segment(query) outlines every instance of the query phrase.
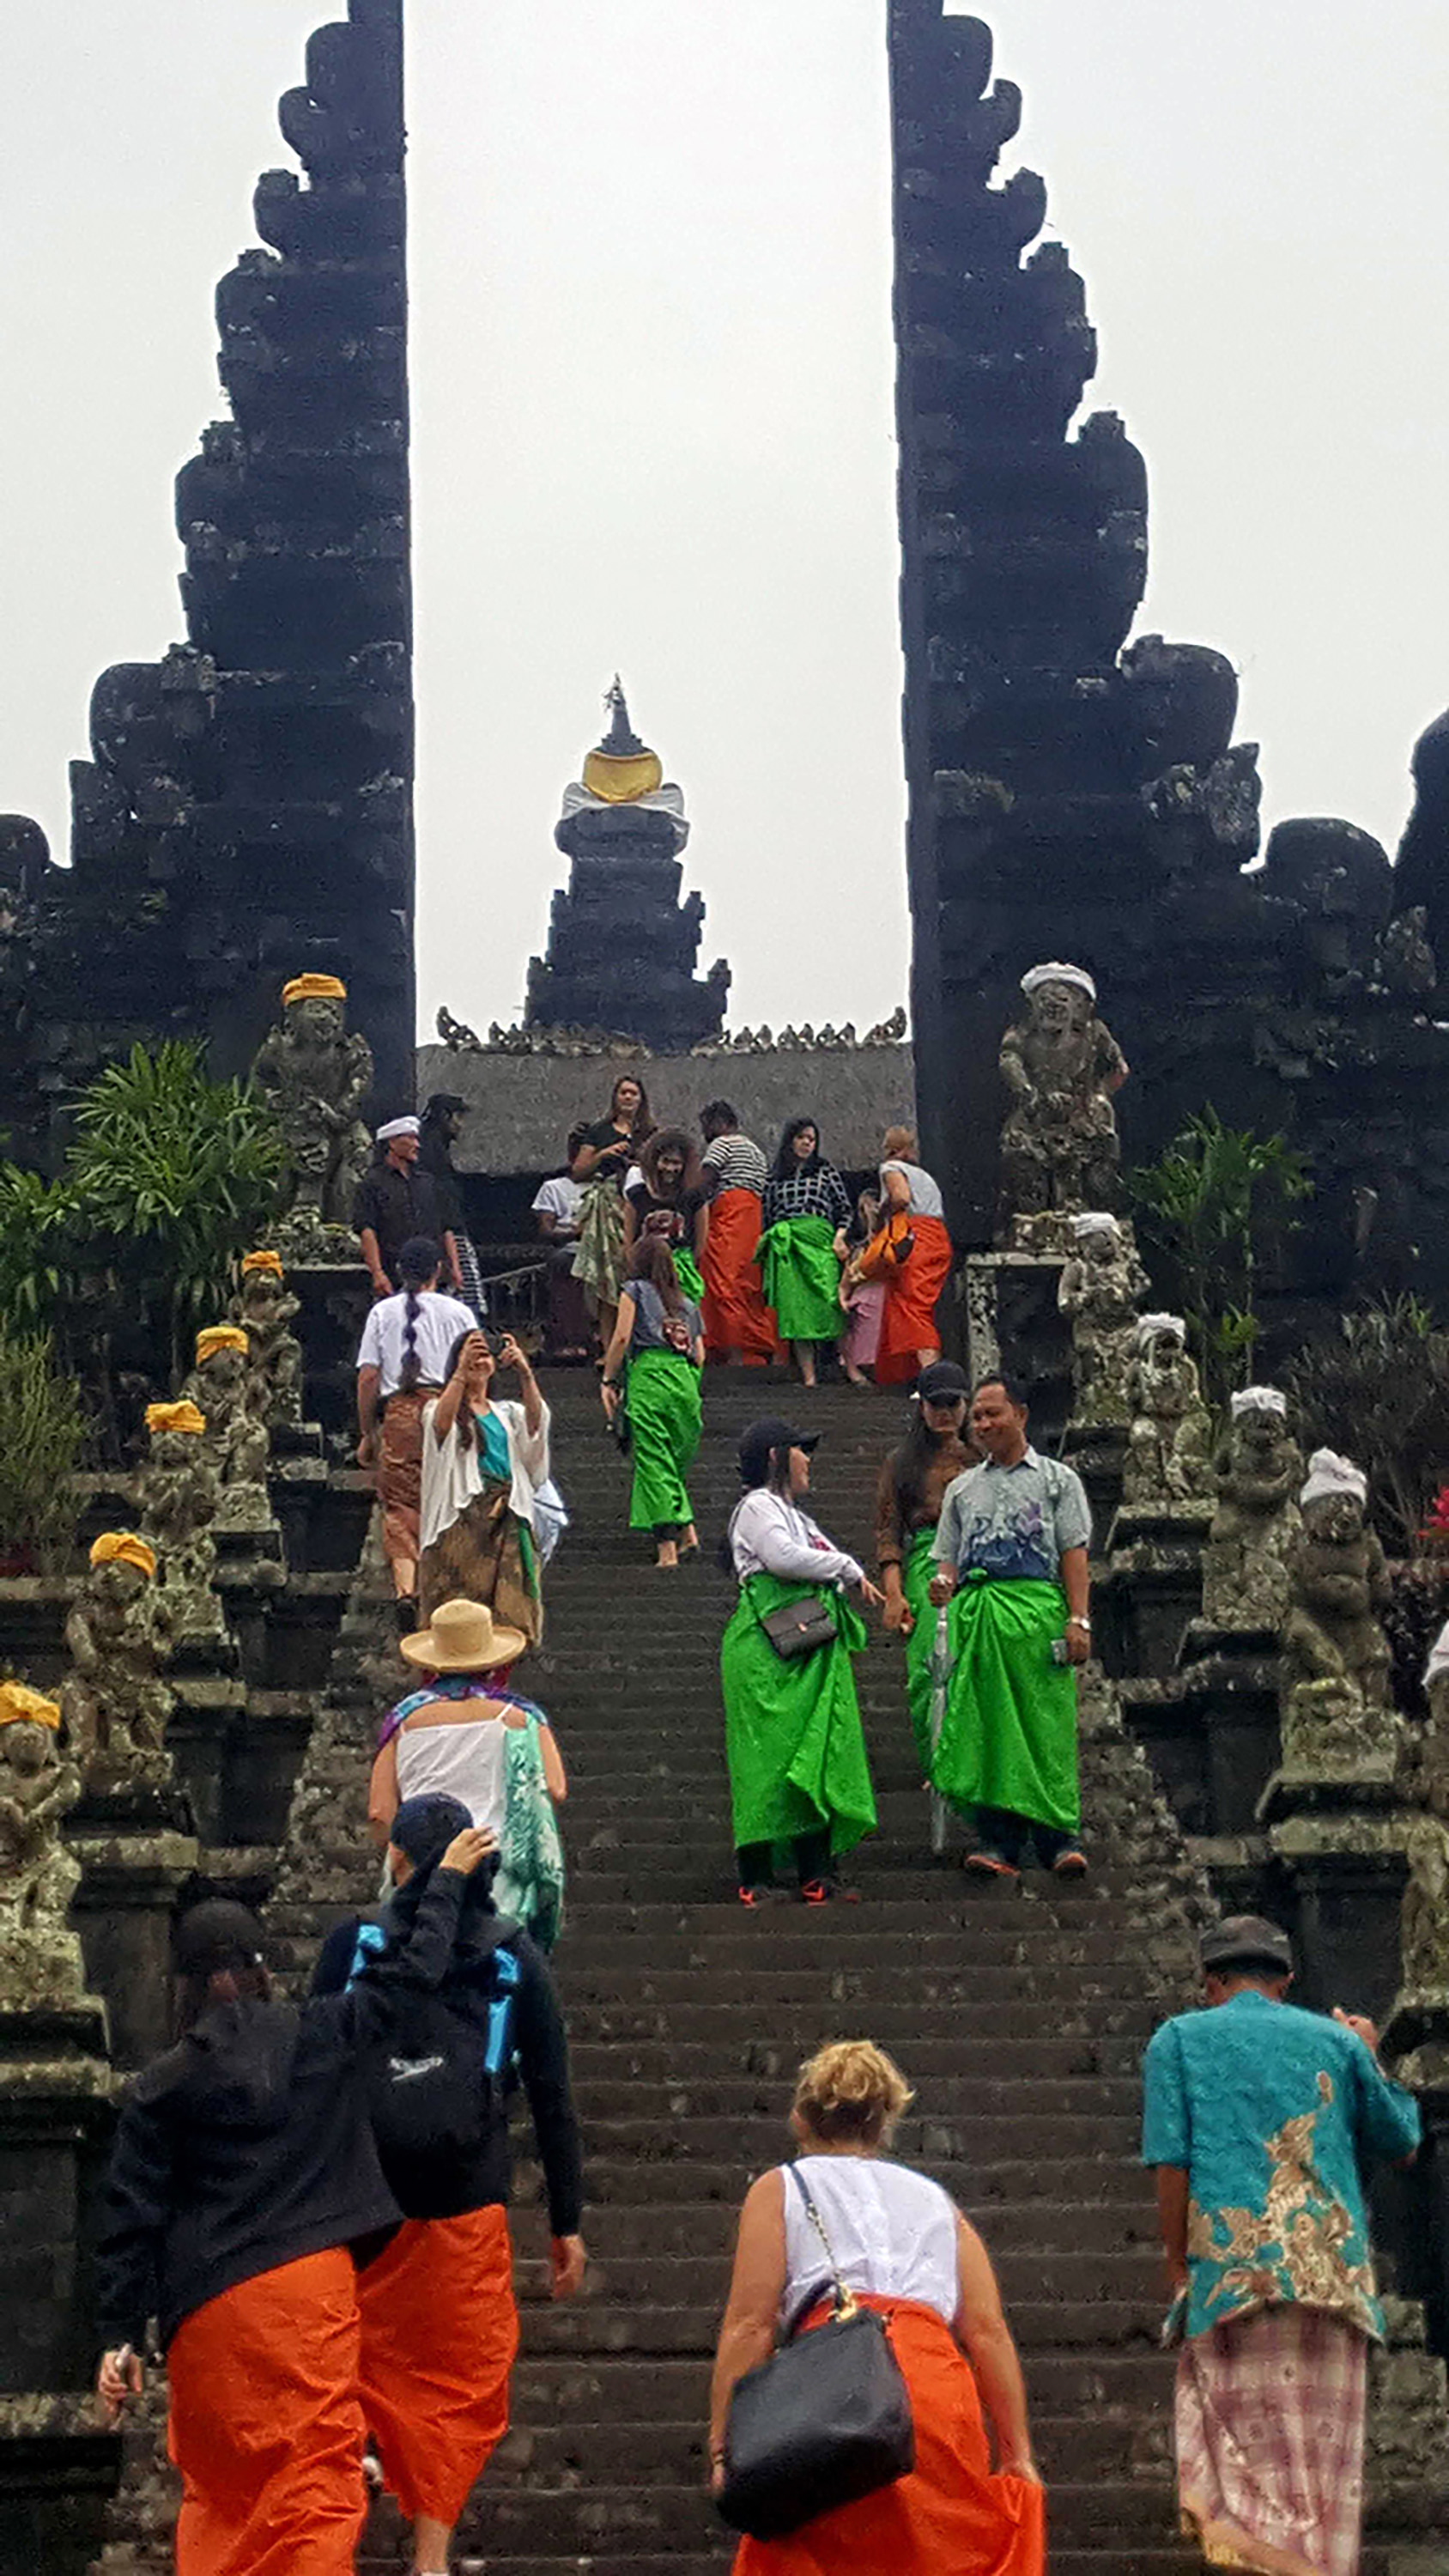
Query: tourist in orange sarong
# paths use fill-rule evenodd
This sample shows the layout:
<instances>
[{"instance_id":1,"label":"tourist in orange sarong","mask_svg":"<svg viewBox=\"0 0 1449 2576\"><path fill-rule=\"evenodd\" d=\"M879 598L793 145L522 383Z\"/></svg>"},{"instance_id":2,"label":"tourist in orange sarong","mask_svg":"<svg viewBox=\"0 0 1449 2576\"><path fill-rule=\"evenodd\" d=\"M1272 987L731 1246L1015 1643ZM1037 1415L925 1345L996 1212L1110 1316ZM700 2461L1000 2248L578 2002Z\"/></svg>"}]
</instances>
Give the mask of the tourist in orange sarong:
<instances>
[{"instance_id":1,"label":"tourist in orange sarong","mask_svg":"<svg viewBox=\"0 0 1449 2576\"><path fill-rule=\"evenodd\" d=\"M581 2287L586 2257L581 2234L581 2153L570 2093L564 2030L544 1956L516 1923L494 1911L488 1866L469 1884L453 1960L430 2016L424 2046L451 2101L446 2137L416 2139L411 2083L394 2110L373 2091L374 2133L387 2180L406 2218L402 2229L360 2273L362 2399L384 2481L413 2525L416 2576L444 2576L454 2524L508 2424L509 2380L518 2340L506 2206L510 2182L506 2094L514 2059L530 2103L550 2215L552 2295L570 2297ZM352 1918L331 1933L319 1959L313 1990L376 1973L406 1942L466 1809L452 1796L422 1795L403 1802L390 1822L389 1870L395 1892L378 1918Z\"/></svg>"},{"instance_id":2,"label":"tourist in orange sarong","mask_svg":"<svg viewBox=\"0 0 1449 2576\"><path fill-rule=\"evenodd\" d=\"M915 2465L904 2478L816 2517L779 2539L741 2541L733 2576L1005 2576L1044 2576L1044 2493L1032 2457L1022 2376L988 2256L979 2236L938 2186L883 2154L911 2096L894 2062L865 2041L826 2047L800 2071L790 2125L800 2151L796 2165L828 2240L836 2273L857 2301L887 2318L891 2348L907 2385L914 2423ZM778 2167L755 2181L743 2205L731 2290L718 2346L712 2388L710 2448L714 2491L724 2486L730 2398L738 2378L768 2357L784 2322L806 2310L800 2332L821 2324L832 2311L827 2255L801 2195ZM998 2465L992 2474L982 2402L994 2433Z\"/></svg>"},{"instance_id":3,"label":"tourist in orange sarong","mask_svg":"<svg viewBox=\"0 0 1449 2576\"><path fill-rule=\"evenodd\" d=\"M878 1384L907 1383L941 1354L941 1339L936 1319L938 1301L951 1273L952 1245L944 1220L944 1205L937 1181L915 1161L916 1141L909 1128L887 1129L880 1172L883 1216L909 1239L909 1253L888 1263L879 1273L887 1289L873 1374Z\"/></svg>"},{"instance_id":4,"label":"tourist in orange sarong","mask_svg":"<svg viewBox=\"0 0 1449 2576\"><path fill-rule=\"evenodd\" d=\"M706 1182L711 1190L708 1229L701 1258L704 1291L702 1307L707 1351L729 1364L762 1365L777 1356L778 1342L775 1320L765 1302L757 1255L768 1166L762 1149L741 1132L737 1110L723 1099L706 1103L699 1116L706 1143L702 1161Z\"/></svg>"},{"instance_id":5,"label":"tourist in orange sarong","mask_svg":"<svg viewBox=\"0 0 1449 2576\"><path fill-rule=\"evenodd\" d=\"M183 2481L175 2544L177 2576L349 2576L365 2513L359 2310L353 2250L399 2224L372 2139L363 2074L367 2042L396 2006L437 1987L451 1959L466 1880L489 1844L470 1829L453 1840L404 1943L348 1993L295 2005L272 2000L255 1915L230 1899L203 1903L184 1917L177 1939L184 2038L138 2077L122 2109L112 2156L99 2257L104 2351L96 2390L112 2422L143 2383L141 2352L149 2319L156 2317L169 2380L169 2451Z\"/></svg>"}]
</instances>

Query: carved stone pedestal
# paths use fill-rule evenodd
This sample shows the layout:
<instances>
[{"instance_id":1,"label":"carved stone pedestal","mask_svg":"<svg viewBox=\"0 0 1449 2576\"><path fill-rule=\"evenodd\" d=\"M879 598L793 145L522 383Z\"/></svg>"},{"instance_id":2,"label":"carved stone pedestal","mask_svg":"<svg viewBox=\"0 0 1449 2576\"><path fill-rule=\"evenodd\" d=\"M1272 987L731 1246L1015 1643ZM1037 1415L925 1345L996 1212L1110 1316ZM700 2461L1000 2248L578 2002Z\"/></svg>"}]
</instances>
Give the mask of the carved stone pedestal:
<instances>
[{"instance_id":1,"label":"carved stone pedestal","mask_svg":"<svg viewBox=\"0 0 1449 2576\"><path fill-rule=\"evenodd\" d=\"M85 2211L109 2137L112 2086L105 2009L94 1995L67 2006L26 2010L0 2009L0 2296L7 2327L0 2344L0 2393L55 2391L81 2385L93 2360L95 2337L84 2263Z\"/></svg>"},{"instance_id":2,"label":"carved stone pedestal","mask_svg":"<svg viewBox=\"0 0 1449 2576\"><path fill-rule=\"evenodd\" d=\"M1065 1429L1071 1404L1071 1337L1069 1321L1059 1309L1059 1290L1065 1255L1003 1251L968 1256L963 1267L967 1350L966 1365L973 1384L993 1370L1004 1367L1025 1377L1033 1388L1029 1435L1036 1446L1056 1448Z\"/></svg>"},{"instance_id":3,"label":"carved stone pedestal","mask_svg":"<svg viewBox=\"0 0 1449 2576\"><path fill-rule=\"evenodd\" d=\"M69 1819L68 1840L83 1871L73 1910L90 1984L105 2002L115 2064L133 2069L170 2043L168 2019L172 1919L178 1894L197 1867L198 1847L188 1802L180 1787L86 1794Z\"/></svg>"},{"instance_id":4,"label":"carved stone pedestal","mask_svg":"<svg viewBox=\"0 0 1449 2576\"><path fill-rule=\"evenodd\" d=\"M1299 1967L1296 1999L1310 2008L1330 2010L1336 2004L1383 2021L1399 1985L1399 1918L1408 1872L1409 1815L1387 1806L1380 1810L1299 1811L1269 1827L1274 1873L1296 1930Z\"/></svg>"},{"instance_id":5,"label":"carved stone pedestal","mask_svg":"<svg viewBox=\"0 0 1449 2576\"><path fill-rule=\"evenodd\" d=\"M1213 1836L1247 1834L1257 1824L1260 1801L1279 1760L1278 1641L1274 1630L1222 1629L1203 1619L1192 1619L1182 1634L1176 1694L1184 1723L1200 1739L1204 1803L1201 1831Z\"/></svg>"},{"instance_id":6,"label":"carved stone pedestal","mask_svg":"<svg viewBox=\"0 0 1449 2576\"><path fill-rule=\"evenodd\" d=\"M1107 1575L1097 1594L1105 1609L1110 1605L1112 1630L1122 1670L1146 1677L1166 1677L1176 1666L1186 1625L1200 1615L1202 1592L1201 1552L1211 1514L1211 1505L1137 1506L1123 1504L1114 1515L1106 1538Z\"/></svg>"},{"instance_id":7,"label":"carved stone pedestal","mask_svg":"<svg viewBox=\"0 0 1449 2576\"><path fill-rule=\"evenodd\" d=\"M373 1294L367 1269L356 1258L356 1244L350 1239L335 1258L288 1261L287 1280L301 1307L294 1326L304 1351L304 1413L327 1435L350 1432L355 1443L356 1403L356 1353ZM274 1455L280 1454L274 1433Z\"/></svg>"}]
</instances>

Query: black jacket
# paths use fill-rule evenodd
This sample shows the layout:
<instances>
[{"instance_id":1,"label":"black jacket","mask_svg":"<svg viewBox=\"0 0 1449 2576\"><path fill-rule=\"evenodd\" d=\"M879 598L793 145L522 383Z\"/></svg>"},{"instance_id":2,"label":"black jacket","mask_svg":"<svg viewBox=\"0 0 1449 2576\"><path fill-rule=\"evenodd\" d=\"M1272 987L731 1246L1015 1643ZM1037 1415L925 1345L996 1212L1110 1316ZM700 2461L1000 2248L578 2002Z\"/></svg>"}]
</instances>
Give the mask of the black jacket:
<instances>
[{"instance_id":1,"label":"black jacket","mask_svg":"<svg viewBox=\"0 0 1449 2576\"><path fill-rule=\"evenodd\" d=\"M450 1963L466 1880L457 1872L438 1870L405 1943L348 1993L293 2004L255 1999L214 2007L181 2042L136 2077L122 2110L110 2165L98 2255L100 2324L105 2344L140 2343L149 2317L157 2317L163 2348L189 2313L241 2282L309 2254L395 2228L401 2214L381 2172L366 2114L361 2052L384 2015L395 2013L398 1988L437 1989Z\"/></svg>"},{"instance_id":2,"label":"black jacket","mask_svg":"<svg viewBox=\"0 0 1449 2576\"><path fill-rule=\"evenodd\" d=\"M507 2043L528 2098L545 2183L552 2234L562 2236L578 2233L582 2209L581 2147L570 2088L565 2031L548 1965L528 1933L472 1894L467 1902L453 1958L439 1990L440 1998L486 2035L491 2007L502 1990L508 2000ZM387 2180L406 2218L447 2218L509 2200L511 2161L504 2098L508 2069L497 2091L498 2113L477 2147L385 2165ZM327 1935L314 1974L314 1996L344 1987L358 1960L358 1935L365 1923L389 1946L370 1952L355 1992L363 1991L389 1957L408 1914L396 1901L370 1915L350 1917ZM516 1979L500 1989L494 1951L505 1950L516 1964Z\"/></svg>"}]
</instances>

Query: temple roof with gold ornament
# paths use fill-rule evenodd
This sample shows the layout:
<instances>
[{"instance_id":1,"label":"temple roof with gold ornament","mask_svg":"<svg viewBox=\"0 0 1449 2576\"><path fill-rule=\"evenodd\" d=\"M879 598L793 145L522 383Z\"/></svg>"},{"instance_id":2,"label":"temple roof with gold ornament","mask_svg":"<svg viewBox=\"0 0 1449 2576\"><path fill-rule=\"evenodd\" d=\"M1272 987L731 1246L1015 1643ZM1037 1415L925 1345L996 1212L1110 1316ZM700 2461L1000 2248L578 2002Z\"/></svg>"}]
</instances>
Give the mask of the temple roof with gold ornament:
<instances>
[{"instance_id":1,"label":"temple roof with gold ornament","mask_svg":"<svg viewBox=\"0 0 1449 2576\"><path fill-rule=\"evenodd\" d=\"M566 823L585 812L624 808L668 814L675 828L674 849L683 849L689 832L680 787L663 781L662 762L631 728L625 691L617 673L604 700L610 712L610 725L600 743L585 756L582 778L565 789L560 823Z\"/></svg>"}]
</instances>

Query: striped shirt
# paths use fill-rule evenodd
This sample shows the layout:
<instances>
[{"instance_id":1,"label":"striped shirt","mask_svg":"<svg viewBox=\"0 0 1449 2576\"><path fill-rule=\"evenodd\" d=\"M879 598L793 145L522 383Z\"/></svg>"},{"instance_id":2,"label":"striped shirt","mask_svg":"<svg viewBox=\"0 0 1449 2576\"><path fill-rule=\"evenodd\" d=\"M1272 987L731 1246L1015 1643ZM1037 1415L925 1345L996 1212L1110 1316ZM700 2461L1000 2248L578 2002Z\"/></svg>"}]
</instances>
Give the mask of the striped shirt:
<instances>
[{"instance_id":1,"label":"striped shirt","mask_svg":"<svg viewBox=\"0 0 1449 2576\"><path fill-rule=\"evenodd\" d=\"M762 1197L769 1174L765 1154L754 1141L737 1130L718 1137L705 1147L702 1158L705 1170L716 1175L715 1194L731 1189L747 1189Z\"/></svg>"}]
</instances>

